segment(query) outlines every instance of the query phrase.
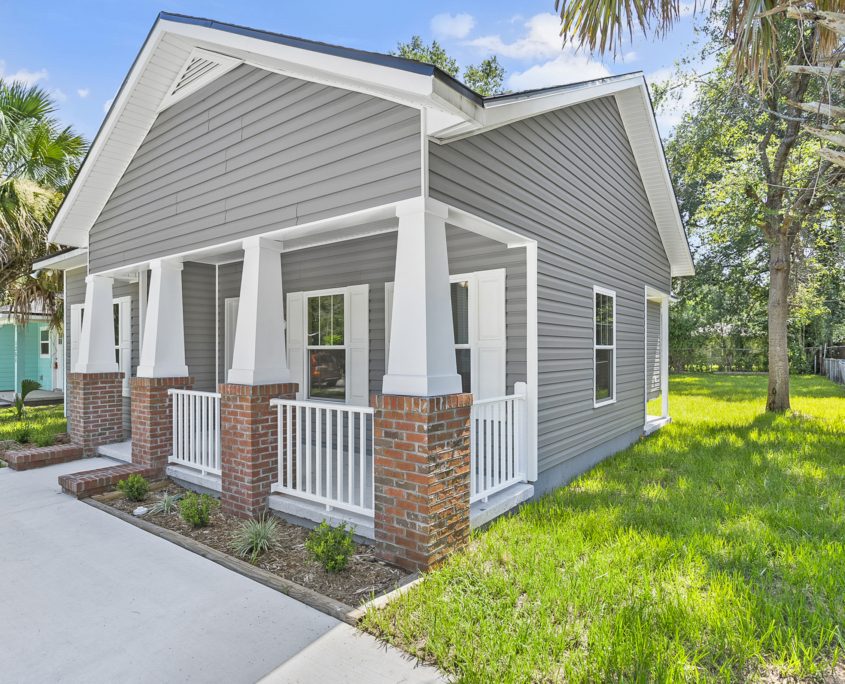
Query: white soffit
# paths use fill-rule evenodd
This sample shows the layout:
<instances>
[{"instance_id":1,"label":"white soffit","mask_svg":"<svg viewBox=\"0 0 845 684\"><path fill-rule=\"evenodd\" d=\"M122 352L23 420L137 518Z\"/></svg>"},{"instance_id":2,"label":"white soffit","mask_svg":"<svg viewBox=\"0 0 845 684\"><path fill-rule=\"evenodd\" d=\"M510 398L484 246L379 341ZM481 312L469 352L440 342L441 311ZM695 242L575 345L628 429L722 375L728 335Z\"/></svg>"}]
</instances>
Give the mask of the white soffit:
<instances>
[{"instance_id":1,"label":"white soffit","mask_svg":"<svg viewBox=\"0 0 845 684\"><path fill-rule=\"evenodd\" d=\"M631 148L637 164L648 199L670 263L672 276L693 276L695 271L685 230L680 216L674 191L663 151L662 145L654 118L645 81L641 80L640 88L632 88L618 92L615 97Z\"/></svg>"}]
</instances>

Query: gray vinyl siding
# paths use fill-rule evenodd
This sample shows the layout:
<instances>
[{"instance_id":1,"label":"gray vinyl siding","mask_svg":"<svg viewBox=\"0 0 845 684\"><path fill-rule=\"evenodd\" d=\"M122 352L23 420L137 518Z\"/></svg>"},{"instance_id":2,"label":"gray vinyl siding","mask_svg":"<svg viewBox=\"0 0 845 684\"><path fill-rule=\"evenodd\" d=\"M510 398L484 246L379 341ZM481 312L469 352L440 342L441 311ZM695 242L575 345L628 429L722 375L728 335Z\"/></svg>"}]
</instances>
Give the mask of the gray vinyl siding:
<instances>
[{"instance_id":1,"label":"gray vinyl siding","mask_svg":"<svg viewBox=\"0 0 845 684\"><path fill-rule=\"evenodd\" d=\"M216 378L215 359L216 351L215 328L215 277L216 267L212 265L188 262L184 264L182 275L184 335L185 341L185 359L189 375L194 378L193 389L201 391L216 391Z\"/></svg>"},{"instance_id":2,"label":"gray vinyl siding","mask_svg":"<svg viewBox=\"0 0 845 684\"><path fill-rule=\"evenodd\" d=\"M648 384L648 400L654 399L660 395L661 388L660 365L660 335L661 307L660 303L647 301L647 314L648 318L647 327L646 380Z\"/></svg>"},{"instance_id":3,"label":"gray vinyl siding","mask_svg":"<svg viewBox=\"0 0 845 684\"><path fill-rule=\"evenodd\" d=\"M368 95L291 78L243 64L159 115L91 230L89 265L92 273L404 199L420 195L420 111Z\"/></svg>"},{"instance_id":4,"label":"gray vinyl siding","mask_svg":"<svg viewBox=\"0 0 845 684\"><path fill-rule=\"evenodd\" d=\"M66 271L65 308L65 367L70 373L71 353L72 345L76 343L72 339L72 333L70 325L70 315L71 307L76 304L84 304L85 298L85 278L87 274L86 268L82 268ZM113 295L115 299L128 296L131 300L130 306L131 336L131 372L130 377L134 377L139 361L140 348L139 291L137 282L115 280L113 284ZM129 439L131 431L130 397L124 397L123 410L124 436Z\"/></svg>"},{"instance_id":5,"label":"gray vinyl siding","mask_svg":"<svg viewBox=\"0 0 845 684\"><path fill-rule=\"evenodd\" d=\"M525 120L444 145L430 144L430 190L432 197L467 210L500 225L538 240L538 348L539 366L538 462L540 473L644 425L644 285L668 292L670 285L670 269L614 99L604 98ZM617 291L617 402L593 408L593 284Z\"/></svg>"},{"instance_id":6,"label":"gray vinyl siding","mask_svg":"<svg viewBox=\"0 0 845 684\"><path fill-rule=\"evenodd\" d=\"M369 284L369 331L370 339L369 362L370 392L380 392L385 369L385 284L395 279L396 232L389 233L307 249L283 253L281 258L284 293L343 287ZM526 279L525 250L521 248L512 249L486 238L449 226L447 230L450 272L456 274L498 268L506 268L507 383L510 391L514 382L526 380L525 350L526 346ZM218 341L219 350L218 367L220 382L225 378L224 359L225 334L224 325L225 299L239 296L242 262L218 266L218 304L219 308Z\"/></svg>"}]
</instances>

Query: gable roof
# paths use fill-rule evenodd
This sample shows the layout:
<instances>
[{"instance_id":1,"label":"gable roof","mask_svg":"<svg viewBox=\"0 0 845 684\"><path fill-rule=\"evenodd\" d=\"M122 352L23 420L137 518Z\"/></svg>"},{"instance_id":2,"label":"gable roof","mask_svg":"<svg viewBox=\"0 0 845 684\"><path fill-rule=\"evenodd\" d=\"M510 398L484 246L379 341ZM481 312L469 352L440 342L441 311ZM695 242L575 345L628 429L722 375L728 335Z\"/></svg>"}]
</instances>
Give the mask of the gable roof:
<instances>
[{"instance_id":1,"label":"gable roof","mask_svg":"<svg viewBox=\"0 0 845 684\"><path fill-rule=\"evenodd\" d=\"M641 72L498 96L482 97L435 66L395 56L348 48L184 15L160 13L109 110L68 193L58 211L48 236L50 241L78 247L88 246L88 233L160 112L243 62L273 72L372 95L424 110L425 133L436 142L446 143L519 120L600 97L615 96L674 276L693 275L693 265L655 121L645 80Z\"/></svg>"}]
</instances>

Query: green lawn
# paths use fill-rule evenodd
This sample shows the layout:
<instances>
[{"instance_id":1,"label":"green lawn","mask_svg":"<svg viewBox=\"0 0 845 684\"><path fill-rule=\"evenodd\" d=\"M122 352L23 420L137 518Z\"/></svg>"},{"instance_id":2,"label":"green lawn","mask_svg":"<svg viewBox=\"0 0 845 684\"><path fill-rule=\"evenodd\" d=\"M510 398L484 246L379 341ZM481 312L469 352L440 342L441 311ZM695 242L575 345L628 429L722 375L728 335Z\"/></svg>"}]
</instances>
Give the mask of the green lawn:
<instances>
[{"instance_id":1,"label":"green lawn","mask_svg":"<svg viewBox=\"0 0 845 684\"><path fill-rule=\"evenodd\" d=\"M748 680L796 675L813 678L829 673L845 642L845 390L817 377L793 378L793 415L773 416L764 414L765 376L706 376L673 377L670 392L674 423L599 466L569 486L474 535L469 548L426 577L424 582L380 612L370 611L363 627L467 682Z\"/></svg>"},{"instance_id":2,"label":"green lawn","mask_svg":"<svg viewBox=\"0 0 845 684\"><path fill-rule=\"evenodd\" d=\"M15 417L15 412L13 408L0 409L0 440L10 440L21 441L22 432L26 432L29 437L29 441L36 442L40 440L45 442L57 434L65 432L67 428L67 422L63 414L63 404L32 407L26 407L23 421L18 421Z\"/></svg>"}]
</instances>

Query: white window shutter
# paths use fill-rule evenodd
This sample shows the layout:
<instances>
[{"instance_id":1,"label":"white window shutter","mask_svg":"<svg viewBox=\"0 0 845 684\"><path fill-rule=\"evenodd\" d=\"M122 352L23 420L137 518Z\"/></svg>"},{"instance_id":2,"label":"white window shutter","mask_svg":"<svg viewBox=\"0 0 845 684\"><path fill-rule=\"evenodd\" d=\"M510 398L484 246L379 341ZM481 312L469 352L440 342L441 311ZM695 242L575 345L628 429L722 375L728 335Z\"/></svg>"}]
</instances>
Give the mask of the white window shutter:
<instances>
[{"instance_id":1,"label":"white window shutter","mask_svg":"<svg viewBox=\"0 0 845 684\"><path fill-rule=\"evenodd\" d=\"M70 317L70 327L71 359L70 372L75 372L78 361L82 319L83 304L75 304L71 306Z\"/></svg>"},{"instance_id":2,"label":"white window shutter","mask_svg":"<svg viewBox=\"0 0 845 684\"><path fill-rule=\"evenodd\" d=\"M349 287L346 294L345 313L345 332L347 351L346 386L347 403L354 405L369 406L369 288L367 284Z\"/></svg>"},{"instance_id":3,"label":"white window shutter","mask_svg":"<svg viewBox=\"0 0 845 684\"><path fill-rule=\"evenodd\" d=\"M385 285L385 346L384 369L384 373L387 374L388 370L391 327L392 321L392 312L394 289L394 282L387 282Z\"/></svg>"},{"instance_id":4,"label":"white window shutter","mask_svg":"<svg viewBox=\"0 0 845 684\"><path fill-rule=\"evenodd\" d=\"M118 342L119 352L119 365L120 371L124 373L123 382L123 396L130 397L130 378L132 374L131 362L132 356L131 304L131 298L126 297L116 300L118 307L118 326L119 338Z\"/></svg>"},{"instance_id":5,"label":"white window shutter","mask_svg":"<svg viewBox=\"0 0 845 684\"><path fill-rule=\"evenodd\" d=\"M234 347L234 343L239 305L239 297L225 298L224 321L224 378L228 378L228 372L232 367Z\"/></svg>"},{"instance_id":6,"label":"white window shutter","mask_svg":"<svg viewBox=\"0 0 845 684\"><path fill-rule=\"evenodd\" d=\"M305 304L303 292L288 293L286 304L286 325L288 365L290 370L291 382L296 382L299 386L296 398L301 399L307 397L307 392L305 372L305 313L304 308Z\"/></svg>"},{"instance_id":7,"label":"white window shutter","mask_svg":"<svg viewBox=\"0 0 845 684\"><path fill-rule=\"evenodd\" d=\"M476 338L473 350L472 372L474 380L474 396L478 400L506 395L506 357L505 278L506 272L504 268L475 273L476 294L475 298Z\"/></svg>"}]
</instances>

